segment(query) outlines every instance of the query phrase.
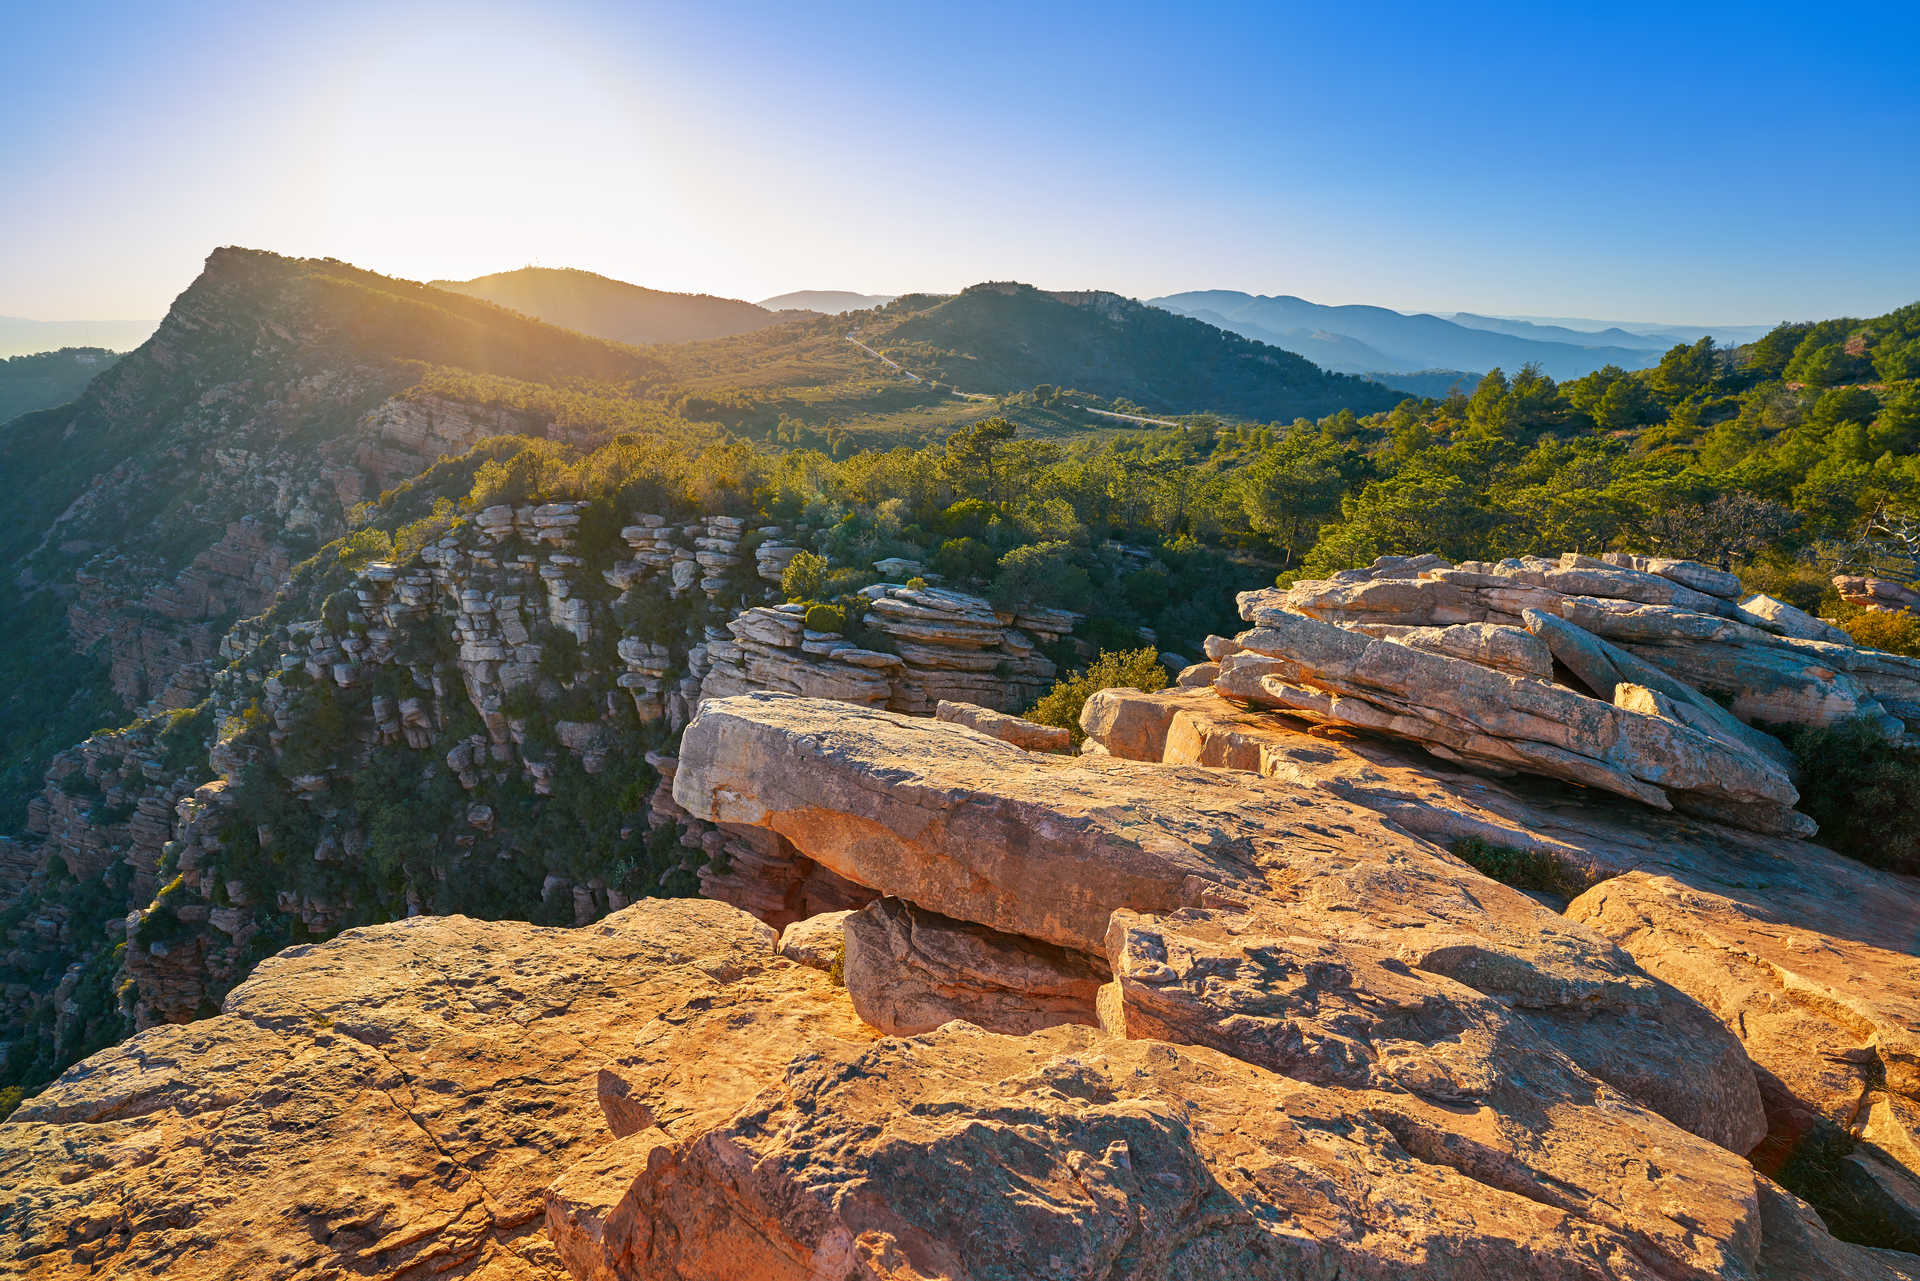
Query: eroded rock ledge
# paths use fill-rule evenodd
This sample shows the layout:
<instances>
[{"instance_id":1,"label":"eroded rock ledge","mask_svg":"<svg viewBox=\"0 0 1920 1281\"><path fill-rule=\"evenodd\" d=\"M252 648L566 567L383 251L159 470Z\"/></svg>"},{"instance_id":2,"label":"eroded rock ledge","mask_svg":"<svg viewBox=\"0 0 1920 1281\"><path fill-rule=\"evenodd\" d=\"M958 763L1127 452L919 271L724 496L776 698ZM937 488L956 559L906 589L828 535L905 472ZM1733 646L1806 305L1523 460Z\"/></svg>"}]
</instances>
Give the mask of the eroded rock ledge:
<instances>
[{"instance_id":1,"label":"eroded rock ledge","mask_svg":"<svg viewBox=\"0 0 1920 1281\"><path fill-rule=\"evenodd\" d=\"M1155 759L1035 754L957 724L769 693L708 701L688 730L673 794L695 816L778 837L872 901L786 936L718 902L645 902L575 931L428 918L359 930L270 960L211 1021L152 1030L79 1066L0 1128L0 1237L20 1275L582 1278L1327 1278L1916 1278L1913 1255L1844 1243L1745 1155L1770 1139L1776 1091L1802 1085L1758 1073L1725 1008L1689 995L1700 975L1649 938L1668 922L1655 876L1601 877L1569 916L1475 871L1438 845L1443 808L1488 831L1540 826L1537 841L1596 871L1667 855L1732 881L1804 844L1638 810L1615 826L1570 788L1548 797L1377 755L1193 689L1135 696L1130 745Z\"/></svg>"}]
</instances>

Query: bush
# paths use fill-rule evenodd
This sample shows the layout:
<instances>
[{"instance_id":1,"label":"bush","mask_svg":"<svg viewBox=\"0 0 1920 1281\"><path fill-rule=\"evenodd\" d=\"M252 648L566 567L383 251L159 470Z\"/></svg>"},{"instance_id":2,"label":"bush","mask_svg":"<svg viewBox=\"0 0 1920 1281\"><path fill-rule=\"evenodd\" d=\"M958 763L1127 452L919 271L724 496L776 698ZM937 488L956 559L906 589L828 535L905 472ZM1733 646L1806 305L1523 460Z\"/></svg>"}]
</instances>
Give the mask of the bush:
<instances>
[{"instance_id":1,"label":"bush","mask_svg":"<svg viewBox=\"0 0 1920 1281\"><path fill-rule=\"evenodd\" d=\"M805 627L816 632L839 633L844 631L846 624L846 611L834 605L816 603L810 606L805 613Z\"/></svg>"},{"instance_id":2,"label":"bush","mask_svg":"<svg viewBox=\"0 0 1920 1281\"><path fill-rule=\"evenodd\" d=\"M1084 705L1093 694L1102 689L1124 687L1149 692L1165 688L1169 679L1152 647L1129 651L1103 651L1089 667L1063 678L1026 713L1027 719L1068 730L1076 747L1085 739L1079 718Z\"/></svg>"},{"instance_id":3,"label":"bush","mask_svg":"<svg viewBox=\"0 0 1920 1281\"><path fill-rule=\"evenodd\" d=\"M1571 899L1590 887L1589 879L1547 854L1491 843L1475 836L1456 840L1449 848L1451 853L1490 878L1519 889L1543 892Z\"/></svg>"},{"instance_id":4,"label":"bush","mask_svg":"<svg viewBox=\"0 0 1920 1281\"><path fill-rule=\"evenodd\" d=\"M815 598L824 593L829 566L827 559L817 553L801 551L792 558L782 573L781 588L787 600L793 602Z\"/></svg>"},{"instance_id":5,"label":"bush","mask_svg":"<svg viewBox=\"0 0 1920 1281\"><path fill-rule=\"evenodd\" d=\"M995 554L987 544L972 536L946 539L934 553L930 566L934 572L949 580L974 581L983 579L991 574L997 562Z\"/></svg>"},{"instance_id":6,"label":"bush","mask_svg":"<svg viewBox=\"0 0 1920 1281\"><path fill-rule=\"evenodd\" d=\"M1086 571L1074 562L1072 545L1063 541L1051 541L1017 548L1003 556L988 595L997 609L1005 610L1037 605L1085 611L1093 601L1093 585Z\"/></svg>"},{"instance_id":7,"label":"bush","mask_svg":"<svg viewBox=\"0 0 1920 1281\"><path fill-rule=\"evenodd\" d=\"M1920 657L1920 617L1907 612L1879 609L1861 609L1841 621L1840 625L1859 645L1906 656Z\"/></svg>"},{"instance_id":8,"label":"bush","mask_svg":"<svg viewBox=\"0 0 1920 1281\"><path fill-rule=\"evenodd\" d=\"M1871 721L1858 719L1837 725L1798 730L1789 741L1802 767L1801 808L1820 824L1819 841L1838 852L1875 866L1907 874L1920 873L1920 751L1895 744Z\"/></svg>"}]
</instances>

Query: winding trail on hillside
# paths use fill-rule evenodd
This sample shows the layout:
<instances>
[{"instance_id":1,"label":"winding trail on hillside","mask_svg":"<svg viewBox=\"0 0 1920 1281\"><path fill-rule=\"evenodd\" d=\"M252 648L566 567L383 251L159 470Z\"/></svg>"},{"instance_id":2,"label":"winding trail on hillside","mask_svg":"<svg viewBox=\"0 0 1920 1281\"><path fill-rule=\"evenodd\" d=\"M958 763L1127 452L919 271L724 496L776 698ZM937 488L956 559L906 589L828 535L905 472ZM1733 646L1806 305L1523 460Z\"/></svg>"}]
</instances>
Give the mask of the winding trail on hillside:
<instances>
[{"instance_id":1,"label":"winding trail on hillside","mask_svg":"<svg viewBox=\"0 0 1920 1281\"><path fill-rule=\"evenodd\" d=\"M846 340L860 350L880 361L912 382L923 383L922 377L906 369L896 361L861 341L856 331L846 334ZM1173 420L1104 410L1086 406L1079 407L1090 414L1133 423L1164 427L1175 427L1180 424ZM971 400L993 400L997 398L989 394L965 392L954 389L952 394L960 398Z\"/></svg>"},{"instance_id":2,"label":"winding trail on hillside","mask_svg":"<svg viewBox=\"0 0 1920 1281\"><path fill-rule=\"evenodd\" d=\"M858 340L857 331L848 333L847 340L859 349L881 361L911 381L918 383L923 381L921 377L907 370L897 362Z\"/></svg>"},{"instance_id":3,"label":"winding trail on hillside","mask_svg":"<svg viewBox=\"0 0 1920 1281\"><path fill-rule=\"evenodd\" d=\"M1088 406L1080 406L1085 412L1096 415L1135 423L1167 427L1176 427L1180 424L1174 420L1143 416L1099 409Z\"/></svg>"}]
</instances>

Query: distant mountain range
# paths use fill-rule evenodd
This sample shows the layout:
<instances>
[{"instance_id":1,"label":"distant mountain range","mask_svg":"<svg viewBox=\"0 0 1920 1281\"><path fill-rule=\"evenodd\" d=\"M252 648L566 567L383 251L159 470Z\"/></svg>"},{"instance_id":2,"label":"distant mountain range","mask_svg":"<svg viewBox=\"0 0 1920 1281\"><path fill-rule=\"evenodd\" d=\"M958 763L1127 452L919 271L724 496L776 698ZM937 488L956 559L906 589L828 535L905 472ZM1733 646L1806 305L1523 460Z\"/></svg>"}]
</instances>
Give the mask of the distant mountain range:
<instances>
[{"instance_id":1,"label":"distant mountain range","mask_svg":"<svg viewBox=\"0 0 1920 1281\"><path fill-rule=\"evenodd\" d=\"M1498 366L1511 371L1533 362L1557 379L1576 378L1609 363L1633 370L1657 363L1661 349L1638 339L1634 345L1614 344L1585 335L1589 341L1549 341L1481 328L1427 314L1408 315L1377 306L1325 306L1291 296L1258 296L1225 289L1177 294L1152 300L1152 304L1297 353L1330 370L1368 375L1452 371L1482 372Z\"/></svg>"},{"instance_id":2,"label":"distant mountain range","mask_svg":"<svg viewBox=\"0 0 1920 1281\"><path fill-rule=\"evenodd\" d=\"M1361 414L1389 408L1402 397L1372 381L1323 370L1298 355L1232 332L1228 327L1183 316L1108 292L1052 292L1017 283L984 283L952 296L910 295L894 300L875 325L861 330L862 339L912 369L969 392L996 394L1048 384L1136 402L1156 411L1180 413L1211 410L1264 421L1320 416L1348 407Z\"/></svg>"},{"instance_id":3,"label":"distant mountain range","mask_svg":"<svg viewBox=\"0 0 1920 1281\"><path fill-rule=\"evenodd\" d=\"M1664 351L1677 343L1692 343L1704 335L1711 335L1720 346L1736 346L1756 341L1777 326L1773 325L1697 325L1662 322L1606 321L1572 317L1514 316L1489 316L1455 312L1450 318L1471 327L1552 341L1599 341L1612 345L1634 345L1622 339L1642 339Z\"/></svg>"},{"instance_id":4,"label":"distant mountain range","mask_svg":"<svg viewBox=\"0 0 1920 1281\"><path fill-rule=\"evenodd\" d=\"M430 286L495 303L539 320L607 340L636 345L696 341L749 332L782 322L785 318L773 310L740 300L654 290L580 270L529 267L463 281L436 280Z\"/></svg>"},{"instance_id":5,"label":"distant mountain range","mask_svg":"<svg viewBox=\"0 0 1920 1281\"><path fill-rule=\"evenodd\" d=\"M786 293L762 300L758 305L771 311L806 310L829 314L839 314L849 311L864 310L883 305L893 300L894 295L870 295L838 290L809 290Z\"/></svg>"},{"instance_id":6,"label":"distant mountain range","mask_svg":"<svg viewBox=\"0 0 1920 1281\"><path fill-rule=\"evenodd\" d=\"M102 348L117 352L128 351L144 342L158 326L159 320L46 321L0 316L0 358L49 352L64 348Z\"/></svg>"}]
</instances>

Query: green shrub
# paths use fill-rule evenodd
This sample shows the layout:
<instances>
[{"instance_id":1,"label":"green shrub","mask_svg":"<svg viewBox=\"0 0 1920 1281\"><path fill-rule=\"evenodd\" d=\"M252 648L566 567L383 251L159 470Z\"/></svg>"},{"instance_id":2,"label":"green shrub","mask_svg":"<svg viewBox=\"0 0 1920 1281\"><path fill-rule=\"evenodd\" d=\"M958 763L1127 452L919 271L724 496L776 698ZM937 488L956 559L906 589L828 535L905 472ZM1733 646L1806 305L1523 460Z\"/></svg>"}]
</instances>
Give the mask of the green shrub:
<instances>
[{"instance_id":1,"label":"green shrub","mask_svg":"<svg viewBox=\"0 0 1920 1281\"><path fill-rule=\"evenodd\" d=\"M1800 807L1821 825L1817 840L1838 852L1875 866L1907 874L1920 873L1920 750L1896 745L1871 721L1858 719L1837 725L1798 730L1789 741L1803 769Z\"/></svg>"},{"instance_id":2,"label":"green shrub","mask_svg":"<svg viewBox=\"0 0 1920 1281\"><path fill-rule=\"evenodd\" d=\"M1449 847L1451 853L1490 878L1519 889L1548 893L1571 899L1590 887L1590 879L1547 854L1494 843L1477 837L1468 837L1453 842Z\"/></svg>"},{"instance_id":3,"label":"green shrub","mask_svg":"<svg viewBox=\"0 0 1920 1281\"><path fill-rule=\"evenodd\" d=\"M934 553L930 566L934 572L949 580L974 581L983 579L992 573L997 563L997 558L992 548L979 539L970 536L946 539Z\"/></svg>"},{"instance_id":4,"label":"green shrub","mask_svg":"<svg viewBox=\"0 0 1920 1281\"><path fill-rule=\"evenodd\" d=\"M846 625L846 614L844 610L834 605L816 603L809 606L805 614L805 627L816 632L841 633Z\"/></svg>"},{"instance_id":5,"label":"green shrub","mask_svg":"<svg viewBox=\"0 0 1920 1281\"><path fill-rule=\"evenodd\" d=\"M818 597L824 592L829 565L825 557L813 552L801 551L791 559L782 574L781 589L788 602L796 602Z\"/></svg>"},{"instance_id":6,"label":"green shrub","mask_svg":"<svg viewBox=\"0 0 1920 1281\"><path fill-rule=\"evenodd\" d=\"M1027 719L1068 730L1076 746L1086 737L1079 723L1082 709L1091 695L1102 689L1124 687L1150 692L1164 688L1169 679L1152 647L1129 651L1103 651L1089 667L1063 678L1026 713Z\"/></svg>"},{"instance_id":7,"label":"green shrub","mask_svg":"<svg viewBox=\"0 0 1920 1281\"><path fill-rule=\"evenodd\" d=\"M1085 611L1093 601L1093 586L1088 573L1075 562L1072 545L1062 540L1019 547L1002 557L988 594L996 607L1004 610L1036 605Z\"/></svg>"},{"instance_id":8,"label":"green shrub","mask_svg":"<svg viewBox=\"0 0 1920 1281\"><path fill-rule=\"evenodd\" d=\"M1840 625L1859 645L1901 655L1920 657L1920 617L1904 611L1877 609L1860 609L1842 620Z\"/></svg>"}]
</instances>

